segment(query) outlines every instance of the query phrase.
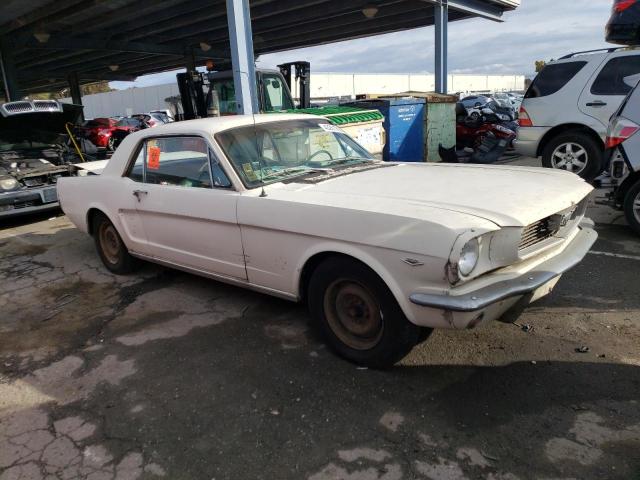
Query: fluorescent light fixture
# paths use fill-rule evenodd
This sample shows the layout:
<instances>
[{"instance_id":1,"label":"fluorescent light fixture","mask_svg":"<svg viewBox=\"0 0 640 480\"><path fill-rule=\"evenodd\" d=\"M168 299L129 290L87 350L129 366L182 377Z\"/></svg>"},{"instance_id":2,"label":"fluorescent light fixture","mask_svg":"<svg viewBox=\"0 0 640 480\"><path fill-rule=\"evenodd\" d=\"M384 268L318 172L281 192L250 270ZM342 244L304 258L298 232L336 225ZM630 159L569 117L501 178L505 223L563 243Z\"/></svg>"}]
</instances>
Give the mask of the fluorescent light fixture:
<instances>
[{"instance_id":1,"label":"fluorescent light fixture","mask_svg":"<svg viewBox=\"0 0 640 480\"><path fill-rule=\"evenodd\" d=\"M113 64L115 65L109 65L109 69L113 72L117 71L119 69L119 65Z\"/></svg>"},{"instance_id":2,"label":"fluorescent light fixture","mask_svg":"<svg viewBox=\"0 0 640 480\"><path fill-rule=\"evenodd\" d=\"M199 44L201 49L206 52L210 50L212 48L211 45L205 42L200 42L200 44Z\"/></svg>"}]
</instances>

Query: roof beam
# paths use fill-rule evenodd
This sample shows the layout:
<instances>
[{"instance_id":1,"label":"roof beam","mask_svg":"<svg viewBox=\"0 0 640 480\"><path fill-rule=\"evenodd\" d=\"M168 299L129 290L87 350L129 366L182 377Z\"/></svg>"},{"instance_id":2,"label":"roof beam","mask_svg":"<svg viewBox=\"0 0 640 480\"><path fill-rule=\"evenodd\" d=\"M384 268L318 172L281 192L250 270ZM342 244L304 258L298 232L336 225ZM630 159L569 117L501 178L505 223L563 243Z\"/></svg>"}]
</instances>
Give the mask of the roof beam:
<instances>
[{"instance_id":1,"label":"roof beam","mask_svg":"<svg viewBox=\"0 0 640 480\"><path fill-rule=\"evenodd\" d=\"M104 36L97 35L70 37L58 34L50 34L51 36L44 42L39 41L31 35L26 39L21 36L11 40L15 48L44 49L64 50L69 51L78 50L109 51L113 52L136 53L166 55L183 56L188 53L192 53L197 57L209 58L216 53L209 50L206 52L199 48L191 48L180 45L171 45L155 43L121 41L110 39L105 40Z\"/></svg>"},{"instance_id":2,"label":"roof beam","mask_svg":"<svg viewBox=\"0 0 640 480\"><path fill-rule=\"evenodd\" d=\"M449 8L465 14L487 19L498 22L503 22L503 9L486 1L476 0L423 0L424 2L436 5L443 3L447 3Z\"/></svg>"}]
</instances>

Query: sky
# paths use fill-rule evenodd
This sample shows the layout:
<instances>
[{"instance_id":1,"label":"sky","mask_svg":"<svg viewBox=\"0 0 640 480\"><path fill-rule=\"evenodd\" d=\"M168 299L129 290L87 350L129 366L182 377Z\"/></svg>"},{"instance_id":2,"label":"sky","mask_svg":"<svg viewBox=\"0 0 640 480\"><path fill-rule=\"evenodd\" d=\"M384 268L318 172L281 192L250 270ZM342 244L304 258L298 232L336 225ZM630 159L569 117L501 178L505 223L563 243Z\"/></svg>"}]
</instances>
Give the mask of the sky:
<instances>
[{"instance_id":1,"label":"sky","mask_svg":"<svg viewBox=\"0 0 640 480\"><path fill-rule=\"evenodd\" d=\"M604 38L604 28L610 14L612 0L522 0L521 7L504 15L505 23L496 23L480 19L465 20L451 23L449 27L449 73L512 74L533 75L535 60L549 60L572 52L607 47ZM261 56L256 65L262 68L274 68L277 64L289 61L306 60L311 62L312 72L385 73L420 73L433 72L434 27L417 29ZM113 88L130 88L175 82L175 71L139 77L136 82L110 82Z\"/></svg>"}]
</instances>

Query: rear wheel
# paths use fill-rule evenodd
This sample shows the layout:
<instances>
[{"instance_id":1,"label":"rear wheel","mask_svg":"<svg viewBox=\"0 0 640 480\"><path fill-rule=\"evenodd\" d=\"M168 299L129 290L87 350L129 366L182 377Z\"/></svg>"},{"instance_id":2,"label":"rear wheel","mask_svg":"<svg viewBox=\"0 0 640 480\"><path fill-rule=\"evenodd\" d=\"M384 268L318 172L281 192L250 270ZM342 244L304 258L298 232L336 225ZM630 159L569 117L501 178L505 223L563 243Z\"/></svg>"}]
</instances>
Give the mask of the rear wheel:
<instances>
[{"instance_id":1,"label":"rear wheel","mask_svg":"<svg viewBox=\"0 0 640 480\"><path fill-rule=\"evenodd\" d=\"M130 255L127 248L112 222L103 213L97 213L93 219L93 229L94 239L98 253L103 263L107 269L116 274L124 274L132 272L138 265L138 261Z\"/></svg>"},{"instance_id":2,"label":"rear wheel","mask_svg":"<svg viewBox=\"0 0 640 480\"><path fill-rule=\"evenodd\" d=\"M626 194L623 207L626 219L630 226L640 235L640 181L637 181Z\"/></svg>"},{"instance_id":3,"label":"rear wheel","mask_svg":"<svg viewBox=\"0 0 640 480\"><path fill-rule=\"evenodd\" d=\"M586 134L578 131L559 134L547 144L542 153L542 162L544 167L566 170L578 175L586 180L591 181L601 173L603 161L603 148L593 138Z\"/></svg>"},{"instance_id":4,"label":"rear wheel","mask_svg":"<svg viewBox=\"0 0 640 480\"><path fill-rule=\"evenodd\" d=\"M310 281L308 295L309 308L316 324L331 347L342 357L357 364L375 368L383 368L391 366L408 354L413 347L421 338L421 329L407 320L392 294L382 280L367 266L349 258L336 257L327 260L318 266Z\"/></svg>"}]
</instances>

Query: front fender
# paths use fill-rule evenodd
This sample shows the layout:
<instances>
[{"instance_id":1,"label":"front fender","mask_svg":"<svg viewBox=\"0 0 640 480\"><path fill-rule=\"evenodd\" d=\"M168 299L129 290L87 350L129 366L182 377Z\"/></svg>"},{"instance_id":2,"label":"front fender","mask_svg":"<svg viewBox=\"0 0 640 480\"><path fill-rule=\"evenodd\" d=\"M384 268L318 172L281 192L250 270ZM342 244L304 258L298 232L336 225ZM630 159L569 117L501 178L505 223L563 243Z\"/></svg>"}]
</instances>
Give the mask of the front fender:
<instances>
[{"instance_id":1,"label":"front fender","mask_svg":"<svg viewBox=\"0 0 640 480\"><path fill-rule=\"evenodd\" d=\"M413 287L417 284L423 285L431 285L439 290L449 284L445 274L447 259L414 254L408 254L395 250L370 246L331 241L322 241L307 248L300 257L293 274L291 289L298 299L302 299L302 275L307 265L318 255L333 254L343 255L356 259L369 267L382 279L389 289L407 318L412 322L413 310L409 297ZM412 265L405 260L415 260L417 264Z\"/></svg>"}]
</instances>

